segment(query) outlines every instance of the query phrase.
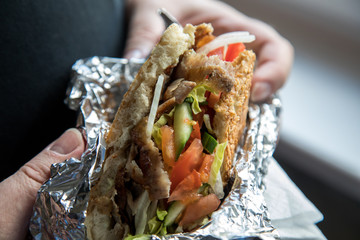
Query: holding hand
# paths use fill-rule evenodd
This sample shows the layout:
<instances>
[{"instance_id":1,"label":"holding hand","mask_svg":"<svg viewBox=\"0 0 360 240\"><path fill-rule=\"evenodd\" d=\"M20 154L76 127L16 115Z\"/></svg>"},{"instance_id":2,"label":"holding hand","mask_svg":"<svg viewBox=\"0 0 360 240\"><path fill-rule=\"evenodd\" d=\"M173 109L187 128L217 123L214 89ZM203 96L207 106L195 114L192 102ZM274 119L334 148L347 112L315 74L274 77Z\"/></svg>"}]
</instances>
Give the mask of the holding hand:
<instances>
[{"instance_id":1,"label":"holding hand","mask_svg":"<svg viewBox=\"0 0 360 240\"><path fill-rule=\"evenodd\" d=\"M223 33L235 31L247 31L256 36L256 41L246 45L248 49L253 49L257 55L257 64L253 80L251 98L255 102L264 100L283 86L290 72L293 60L293 47L287 40L282 37L270 26L258 20L254 19L248 17L222 2L211 0L184 0L180 1L172 0L149 0L145 1L137 0L128 0L128 10L130 13L129 33L125 51L125 57L129 58L133 57L140 58L146 57L159 39L165 27L161 18L157 13L157 9L164 8L170 12L183 25L190 23L194 25L205 23L211 23L214 28L214 34L219 35Z\"/></svg>"},{"instance_id":2,"label":"holding hand","mask_svg":"<svg viewBox=\"0 0 360 240\"><path fill-rule=\"evenodd\" d=\"M0 210L1 214L0 223L0 239L24 239L27 233L28 225L32 212L33 205L35 201L37 193L40 187L50 176L50 167L52 164L61 162L72 157L76 158L80 158L85 149L85 144L81 133L75 129L70 129L46 148L30 161L20 168L17 172L0 183Z\"/></svg>"}]
</instances>

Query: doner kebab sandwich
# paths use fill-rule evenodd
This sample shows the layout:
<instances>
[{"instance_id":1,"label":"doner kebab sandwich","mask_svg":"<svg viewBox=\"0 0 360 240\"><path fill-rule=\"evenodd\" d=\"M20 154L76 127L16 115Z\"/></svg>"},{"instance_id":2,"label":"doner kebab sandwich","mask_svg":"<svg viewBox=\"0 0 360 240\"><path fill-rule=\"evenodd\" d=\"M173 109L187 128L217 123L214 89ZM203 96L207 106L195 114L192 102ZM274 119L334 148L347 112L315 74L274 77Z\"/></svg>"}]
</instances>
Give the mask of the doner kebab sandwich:
<instances>
[{"instance_id":1,"label":"doner kebab sandwich","mask_svg":"<svg viewBox=\"0 0 360 240\"><path fill-rule=\"evenodd\" d=\"M213 29L210 24L202 24L197 26L187 25L183 28L176 24L172 24L165 31L149 57L140 70L124 96L108 134L106 138L107 150L100 177L91 190L85 223L88 239L122 239L144 234L164 235L173 233L191 231L209 221L212 212L218 208L224 195L224 189L229 179L229 174L237 145L245 126L252 77L255 60L255 55L251 50L246 50L243 42L253 41L255 37L246 32L235 32L216 37L212 35Z\"/></svg>"}]
</instances>

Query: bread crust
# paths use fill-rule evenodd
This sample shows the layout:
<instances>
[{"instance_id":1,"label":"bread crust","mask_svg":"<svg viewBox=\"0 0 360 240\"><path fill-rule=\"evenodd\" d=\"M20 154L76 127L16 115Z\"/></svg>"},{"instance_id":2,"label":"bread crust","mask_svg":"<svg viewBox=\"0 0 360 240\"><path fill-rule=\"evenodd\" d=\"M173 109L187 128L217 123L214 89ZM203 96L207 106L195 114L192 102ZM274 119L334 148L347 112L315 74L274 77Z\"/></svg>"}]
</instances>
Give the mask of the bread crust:
<instances>
[{"instance_id":1,"label":"bread crust","mask_svg":"<svg viewBox=\"0 0 360 240\"><path fill-rule=\"evenodd\" d=\"M250 94L251 83L253 75L253 71L255 60L255 54L249 50L244 50L232 63L233 67L235 68L234 84L230 92L224 92L219 101L214 108L216 113L215 114L213 122L214 126L214 130L218 140L220 143L228 141L226 146L223 164L221 170L222 179L224 184L226 184L228 180L232 166L233 160L238 143L243 133L246 124L246 120L248 109L248 105Z\"/></svg>"}]
</instances>

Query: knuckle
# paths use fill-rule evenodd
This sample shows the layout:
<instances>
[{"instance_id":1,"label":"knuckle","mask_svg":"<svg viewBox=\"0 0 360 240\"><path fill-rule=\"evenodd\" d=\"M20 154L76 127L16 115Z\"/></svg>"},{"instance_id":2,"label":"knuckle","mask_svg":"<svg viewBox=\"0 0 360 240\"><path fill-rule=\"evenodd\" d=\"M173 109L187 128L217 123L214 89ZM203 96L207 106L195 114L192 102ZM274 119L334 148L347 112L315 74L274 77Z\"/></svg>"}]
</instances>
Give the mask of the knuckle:
<instances>
[{"instance_id":1,"label":"knuckle","mask_svg":"<svg viewBox=\"0 0 360 240\"><path fill-rule=\"evenodd\" d=\"M25 175L29 180L41 185L49 176L49 169L43 165L39 165L35 164L31 161L22 166L19 171Z\"/></svg>"}]
</instances>

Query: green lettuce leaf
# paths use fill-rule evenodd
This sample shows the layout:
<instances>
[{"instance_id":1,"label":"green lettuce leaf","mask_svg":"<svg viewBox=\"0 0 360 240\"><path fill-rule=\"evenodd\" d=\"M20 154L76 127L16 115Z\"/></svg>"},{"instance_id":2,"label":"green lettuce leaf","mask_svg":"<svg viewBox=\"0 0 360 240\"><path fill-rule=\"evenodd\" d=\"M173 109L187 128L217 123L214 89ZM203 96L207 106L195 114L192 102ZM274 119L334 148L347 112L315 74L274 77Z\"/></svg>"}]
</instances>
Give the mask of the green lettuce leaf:
<instances>
[{"instance_id":1,"label":"green lettuce leaf","mask_svg":"<svg viewBox=\"0 0 360 240\"><path fill-rule=\"evenodd\" d=\"M214 188L217 178L217 176L220 170L221 166L223 162L225 150L227 143L228 142L223 142L225 143L218 144L215 151L215 155L214 160L211 167L209 180L208 183Z\"/></svg>"},{"instance_id":2,"label":"green lettuce leaf","mask_svg":"<svg viewBox=\"0 0 360 240\"><path fill-rule=\"evenodd\" d=\"M206 92L207 91L214 93L216 93L216 91L205 85L198 85L194 87L187 97L191 97L193 100L191 107L194 114L197 114L201 112L200 104L202 104L206 103L205 91Z\"/></svg>"},{"instance_id":3,"label":"green lettuce leaf","mask_svg":"<svg viewBox=\"0 0 360 240\"><path fill-rule=\"evenodd\" d=\"M174 108L167 114L165 114L161 115L157 122L154 124L152 132L152 137L153 137L156 144L160 149L161 145L161 140L162 140L160 128L168 123L168 122L173 116L175 108Z\"/></svg>"},{"instance_id":4,"label":"green lettuce leaf","mask_svg":"<svg viewBox=\"0 0 360 240\"><path fill-rule=\"evenodd\" d=\"M156 216L148 221L149 233L151 234L155 234L159 231L162 224L162 222L158 220Z\"/></svg>"},{"instance_id":5,"label":"green lettuce leaf","mask_svg":"<svg viewBox=\"0 0 360 240\"><path fill-rule=\"evenodd\" d=\"M129 235L124 239L127 240L149 240L151 235L143 234L138 234L140 235L131 236L133 235Z\"/></svg>"},{"instance_id":6,"label":"green lettuce leaf","mask_svg":"<svg viewBox=\"0 0 360 240\"><path fill-rule=\"evenodd\" d=\"M161 221L163 221L165 217L168 213L166 210L160 210L158 207L156 214L157 214L157 218Z\"/></svg>"}]
</instances>

